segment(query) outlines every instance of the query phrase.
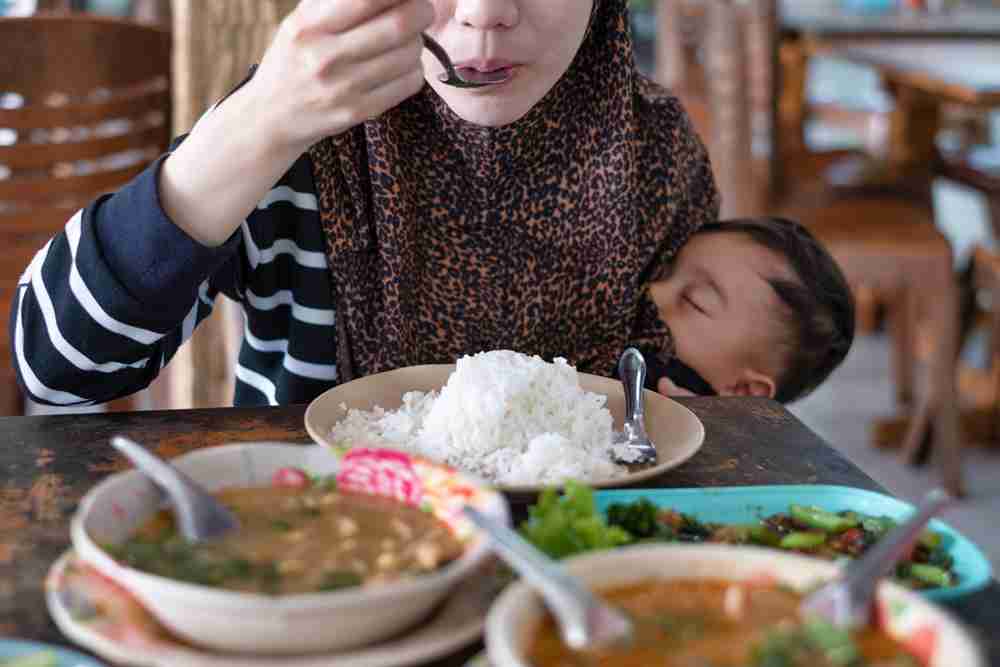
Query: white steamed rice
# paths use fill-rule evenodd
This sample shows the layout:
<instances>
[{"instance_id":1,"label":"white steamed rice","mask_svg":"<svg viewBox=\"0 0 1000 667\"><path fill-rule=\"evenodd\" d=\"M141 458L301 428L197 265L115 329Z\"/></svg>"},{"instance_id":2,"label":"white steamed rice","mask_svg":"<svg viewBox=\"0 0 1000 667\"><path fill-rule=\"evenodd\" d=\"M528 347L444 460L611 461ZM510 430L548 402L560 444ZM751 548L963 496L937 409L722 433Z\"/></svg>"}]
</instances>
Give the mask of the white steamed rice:
<instances>
[{"instance_id":1,"label":"white steamed rice","mask_svg":"<svg viewBox=\"0 0 1000 667\"><path fill-rule=\"evenodd\" d=\"M625 475L628 469L612 462L610 454L614 423L603 395L583 391L575 369L560 357L549 363L540 358L509 351L493 351L462 357L441 392L406 392L399 410L387 411L377 406L372 411L352 410L331 431L337 445L367 443L400 449L451 465L502 485L554 485L570 480L597 481Z\"/></svg>"}]
</instances>

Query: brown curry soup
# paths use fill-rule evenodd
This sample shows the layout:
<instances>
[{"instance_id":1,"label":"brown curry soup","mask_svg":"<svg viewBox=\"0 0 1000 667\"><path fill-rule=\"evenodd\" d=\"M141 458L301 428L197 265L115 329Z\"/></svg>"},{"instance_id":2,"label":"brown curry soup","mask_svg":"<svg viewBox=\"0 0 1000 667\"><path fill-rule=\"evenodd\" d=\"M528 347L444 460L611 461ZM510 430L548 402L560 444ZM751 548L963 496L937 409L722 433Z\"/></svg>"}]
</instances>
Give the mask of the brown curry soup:
<instances>
[{"instance_id":1,"label":"brown curry soup","mask_svg":"<svg viewBox=\"0 0 1000 667\"><path fill-rule=\"evenodd\" d=\"M144 571L182 581L234 591L278 595L323 592L394 581L433 572L461 556L465 549L447 525L429 512L383 497L358 493L346 493L319 484L303 488L275 487L250 487L226 489L213 494L239 517L240 529L214 542L191 545L176 532L172 511L162 510L140 526L124 544L106 548L121 562Z\"/></svg>"}]
</instances>

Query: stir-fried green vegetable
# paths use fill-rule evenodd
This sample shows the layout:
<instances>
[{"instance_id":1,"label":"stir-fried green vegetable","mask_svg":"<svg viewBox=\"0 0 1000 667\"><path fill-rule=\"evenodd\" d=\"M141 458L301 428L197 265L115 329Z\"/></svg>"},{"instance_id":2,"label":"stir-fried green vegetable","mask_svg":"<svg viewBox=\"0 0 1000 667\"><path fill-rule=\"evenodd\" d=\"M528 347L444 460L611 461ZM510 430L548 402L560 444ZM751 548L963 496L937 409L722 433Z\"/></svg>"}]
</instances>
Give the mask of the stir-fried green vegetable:
<instances>
[{"instance_id":1,"label":"stir-fried green vegetable","mask_svg":"<svg viewBox=\"0 0 1000 667\"><path fill-rule=\"evenodd\" d=\"M582 552L647 541L714 542L734 544L751 544L802 552L831 559L858 556L893 528L897 523L889 517L873 516L852 511L832 512L820 507L792 504L788 513L768 516L751 525L704 523L691 516L669 509L661 509L645 497L628 503L616 503L608 506L605 518L596 511L592 490L580 484L569 483L562 498L552 489L543 493L538 504L530 509L530 520L520 527L526 538L551 556L560 558ZM944 547L942 534L928 530L923 533L907 558L901 561L896 571L896 578L903 584L918 589L954 586L956 582L951 559Z\"/></svg>"}]
</instances>

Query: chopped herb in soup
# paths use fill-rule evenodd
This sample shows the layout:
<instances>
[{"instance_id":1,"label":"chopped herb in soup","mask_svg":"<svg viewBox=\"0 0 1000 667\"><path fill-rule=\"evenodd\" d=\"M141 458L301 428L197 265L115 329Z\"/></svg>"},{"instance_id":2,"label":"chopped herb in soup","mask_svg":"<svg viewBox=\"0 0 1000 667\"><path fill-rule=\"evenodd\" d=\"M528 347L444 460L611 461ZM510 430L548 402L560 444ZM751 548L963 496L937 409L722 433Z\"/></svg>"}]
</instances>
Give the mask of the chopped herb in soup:
<instances>
[{"instance_id":1,"label":"chopped herb in soup","mask_svg":"<svg viewBox=\"0 0 1000 667\"><path fill-rule=\"evenodd\" d=\"M575 652L564 646L553 619L545 618L529 643L528 660L535 667L595 667L599 665L681 667L920 667L920 663L897 642L878 630L871 628L850 632L840 630L822 621L801 618L797 610L802 596L791 590L771 584L734 583L722 580L676 580L672 581L649 581L602 591L603 598L627 611L633 619L636 632L630 644L588 652Z\"/></svg>"},{"instance_id":2,"label":"chopped herb in soup","mask_svg":"<svg viewBox=\"0 0 1000 667\"><path fill-rule=\"evenodd\" d=\"M433 571L462 555L463 548L448 526L429 513L383 497L338 491L327 483L227 489L215 495L239 517L240 529L212 543L191 544L177 533L171 512L164 509L143 525L124 543L107 549L117 560L140 570L178 580L236 591L281 595L341 590L370 583L386 582Z\"/></svg>"}]
</instances>

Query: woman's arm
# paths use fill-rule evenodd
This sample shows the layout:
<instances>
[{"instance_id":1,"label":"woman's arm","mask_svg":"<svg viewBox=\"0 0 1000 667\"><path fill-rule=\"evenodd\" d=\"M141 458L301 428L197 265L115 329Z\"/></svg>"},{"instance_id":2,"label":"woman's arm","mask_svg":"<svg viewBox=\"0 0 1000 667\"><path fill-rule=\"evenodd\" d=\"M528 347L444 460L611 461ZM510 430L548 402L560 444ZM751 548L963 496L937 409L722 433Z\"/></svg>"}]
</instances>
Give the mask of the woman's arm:
<instances>
[{"instance_id":1,"label":"woman's arm","mask_svg":"<svg viewBox=\"0 0 1000 667\"><path fill-rule=\"evenodd\" d=\"M234 232L298 158L316 141L379 115L423 87L419 33L433 21L433 10L428 0L303 0L283 25L252 80L202 119L188 137L168 155L114 195L102 197L73 217L65 229L40 251L19 281L10 319L13 358L24 390L38 401L64 405L102 402L137 391L148 384L209 311L216 292L232 283L240 237Z\"/></svg>"},{"instance_id":2,"label":"woman's arm","mask_svg":"<svg viewBox=\"0 0 1000 667\"><path fill-rule=\"evenodd\" d=\"M211 310L219 290L231 293L239 272L239 235L220 248L203 247L170 222L157 204L156 186L159 161L113 196L101 198L72 217L65 229L39 251L19 281L9 320L14 365L23 391L36 402L63 406L101 403L134 393L147 386ZM125 256L132 273L112 265Z\"/></svg>"},{"instance_id":3,"label":"woman's arm","mask_svg":"<svg viewBox=\"0 0 1000 667\"><path fill-rule=\"evenodd\" d=\"M319 139L341 133L392 108L421 89L425 83L420 63L422 44L419 33L432 23L435 14L429 0L303 0L282 24L252 80L201 121L181 147L165 162L159 185L163 206L169 218L190 236L208 247L224 243L285 171Z\"/></svg>"}]
</instances>

